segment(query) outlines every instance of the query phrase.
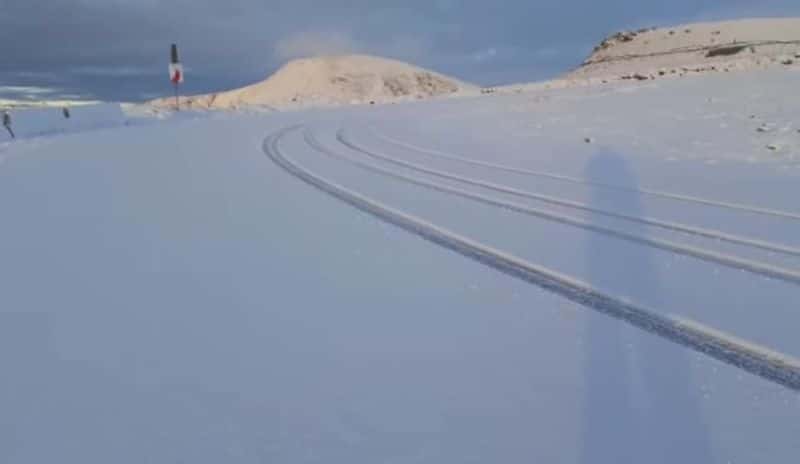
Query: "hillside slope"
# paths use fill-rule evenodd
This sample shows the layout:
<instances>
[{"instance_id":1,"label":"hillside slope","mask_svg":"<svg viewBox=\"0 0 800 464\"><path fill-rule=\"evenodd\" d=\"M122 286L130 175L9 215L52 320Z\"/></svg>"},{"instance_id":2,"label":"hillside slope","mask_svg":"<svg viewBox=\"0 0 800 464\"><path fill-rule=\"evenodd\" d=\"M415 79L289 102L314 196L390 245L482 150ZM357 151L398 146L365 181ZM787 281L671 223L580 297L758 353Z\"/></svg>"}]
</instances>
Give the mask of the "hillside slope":
<instances>
[{"instance_id":1,"label":"hillside slope","mask_svg":"<svg viewBox=\"0 0 800 464\"><path fill-rule=\"evenodd\" d=\"M347 55L302 59L291 61L266 80L240 89L185 98L182 103L188 107L203 109L234 109L244 107L271 107L276 108L375 103L420 99L474 92L478 90L473 86L428 70L416 67L399 61L363 55ZM171 98L153 101L155 107L170 107L175 103Z\"/></svg>"},{"instance_id":2,"label":"hillside slope","mask_svg":"<svg viewBox=\"0 0 800 464\"><path fill-rule=\"evenodd\" d=\"M620 32L604 40L578 69L568 75L568 79L600 78L605 79L630 79L643 80L669 76L681 76L701 72L729 72L738 70L759 69L775 66L791 66L800 60L800 18L752 19L722 22L702 23L630 32Z\"/></svg>"}]
</instances>

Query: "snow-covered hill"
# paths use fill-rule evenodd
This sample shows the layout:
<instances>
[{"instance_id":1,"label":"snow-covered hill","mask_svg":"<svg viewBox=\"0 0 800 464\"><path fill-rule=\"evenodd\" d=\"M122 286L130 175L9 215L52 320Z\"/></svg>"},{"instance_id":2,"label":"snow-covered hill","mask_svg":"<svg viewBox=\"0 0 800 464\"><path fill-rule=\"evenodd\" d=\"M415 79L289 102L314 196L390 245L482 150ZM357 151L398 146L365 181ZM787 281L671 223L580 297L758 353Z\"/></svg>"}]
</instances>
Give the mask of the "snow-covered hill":
<instances>
[{"instance_id":1,"label":"snow-covered hill","mask_svg":"<svg viewBox=\"0 0 800 464\"><path fill-rule=\"evenodd\" d=\"M778 19L749 19L721 22L697 23L668 27L619 32L608 37L595 47L594 51L579 67L563 76L550 81L513 84L483 90L487 93L520 93L579 87L589 87L630 81L641 82L665 79L684 78L720 73L724 74L771 69L800 70L800 18L782 18Z\"/></svg>"},{"instance_id":2,"label":"snow-covered hill","mask_svg":"<svg viewBox=\"0 0 800 464\"><path fill-rule=\"evenodd\" d=\"M348 55L308 58L291 61L266 80L240 89L186 98L182 100L184 106L195 109L232 109L252 107L282 108L295 108L351 104L384 103L477 93L477 89L473 86L445 76L398 61L362 55ZM174 100L167 98L151 102L154 107L167 108L174 106Z\"/></svg>"},{"instance_id":3,"label":"snow-covered hill","mask_svg":"<svg viewBox=\"0 0 800 464\"><path fill-rule=\"evenodd\" d=\"M714 72L726 72L800 64L800 18L752 19L722 22L689 24L671 27L618 33L604 40L578 70L568 75L567 79L595 78L606 79L653 79L661 77L681 77L695 73Z\"/></svg>"}]
</instances>

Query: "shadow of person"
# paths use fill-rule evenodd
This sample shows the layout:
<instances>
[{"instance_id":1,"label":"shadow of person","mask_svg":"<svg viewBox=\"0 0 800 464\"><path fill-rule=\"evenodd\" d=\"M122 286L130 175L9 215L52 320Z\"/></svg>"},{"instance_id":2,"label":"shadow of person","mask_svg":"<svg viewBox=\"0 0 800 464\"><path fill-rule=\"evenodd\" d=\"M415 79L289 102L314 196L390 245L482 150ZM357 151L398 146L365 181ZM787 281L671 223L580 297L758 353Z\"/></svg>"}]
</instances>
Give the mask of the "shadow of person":
<instances>
[{"instance_id":1,"label":"shadow of person","mask_svg":"<svg viewBox=\"0 0 800 464\"><path fill-rule=\"evenodd\" d=\"M699 407L698 391L692 384L688 352L684 348L594 311L589 311L584 335L585 393L582 457L582 463L712 463L707 434ZM585 263L589 284L603 292L660 310L663 295L651 248L592 233L585 242ZM587 165L585 175L588 180L603 184L612 184L631 189L638 188L636 179L623 157L610 151L594 154ZM635 192L592 187L590 201L592 208L642 217L644 212L639 197ZM633 223L621 223L592 212L589 217L591 224L624 228L627 232L644 237L648 232L646 227Z\"/></svg>"}]
</instances>

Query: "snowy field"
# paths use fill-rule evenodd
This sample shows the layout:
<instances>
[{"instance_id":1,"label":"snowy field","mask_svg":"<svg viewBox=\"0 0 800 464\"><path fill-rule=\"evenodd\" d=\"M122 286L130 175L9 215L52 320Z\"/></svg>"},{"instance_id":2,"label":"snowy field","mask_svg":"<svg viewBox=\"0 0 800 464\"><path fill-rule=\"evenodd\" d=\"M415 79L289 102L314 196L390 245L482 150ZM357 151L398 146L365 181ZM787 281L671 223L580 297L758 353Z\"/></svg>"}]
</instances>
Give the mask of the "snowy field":
<instances>
[{"instance_id":1,"label":"snowy field","mask_svg":"<svg viewBox=\"0 0 800 464\"><path fill-rule=\"evenodd\" d=\"M0 462L5 463L339 463L796 463L800 454L800 312L800 72L776 71L400 105L170 120L94 131L0 142Z\"/></svg>"}]
</instances>

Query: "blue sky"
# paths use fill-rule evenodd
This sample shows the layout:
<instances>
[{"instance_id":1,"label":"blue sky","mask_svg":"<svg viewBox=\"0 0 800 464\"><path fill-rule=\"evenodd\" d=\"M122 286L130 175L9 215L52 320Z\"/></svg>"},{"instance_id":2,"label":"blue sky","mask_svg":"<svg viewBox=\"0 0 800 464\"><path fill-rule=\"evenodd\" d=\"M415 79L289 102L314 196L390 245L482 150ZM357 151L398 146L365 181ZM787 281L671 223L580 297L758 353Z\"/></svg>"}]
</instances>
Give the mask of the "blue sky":
<instances>
[{"instance_id":1,"label":"blue sky","mask_svg":"<svg viewBox=\"0 0 800 464\"><path fill-rule=\"evenodd\" d=\"M361 52L402 59L484 85L536 80L554 76L579 64L599 40L617 30L699 21L757 16L800 16L800 0L688 0L656 1L626 0L508 0L496 3L476 0L409 0L392 2L369 0L1 0L0 15L0 96L53 95L122 100L140 100L170 93L166 72L169 43L178 41L187 70L186 91L193 93L235 87L264 78L288 59L315 54Z\"/></svg>"}]
</instances>

